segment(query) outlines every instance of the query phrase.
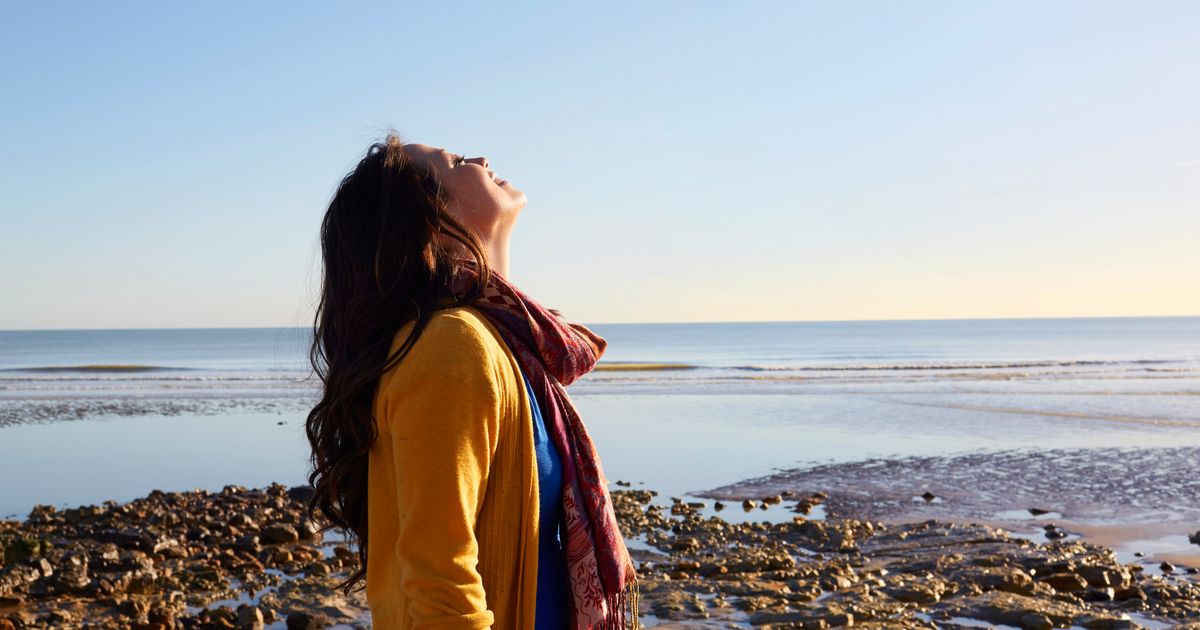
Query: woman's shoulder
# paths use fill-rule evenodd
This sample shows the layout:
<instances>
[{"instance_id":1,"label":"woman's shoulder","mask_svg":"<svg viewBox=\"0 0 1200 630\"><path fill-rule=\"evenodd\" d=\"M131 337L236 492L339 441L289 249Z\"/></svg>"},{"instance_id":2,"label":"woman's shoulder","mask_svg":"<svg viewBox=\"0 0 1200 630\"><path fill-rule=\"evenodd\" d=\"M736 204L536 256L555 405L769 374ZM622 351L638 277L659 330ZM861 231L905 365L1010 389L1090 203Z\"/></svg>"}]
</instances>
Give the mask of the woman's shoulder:
<instances>
[{"instance_id":1,"label":"woman's shoulder","mask_svg":"<svg viewBox=\"0 0 1200 630\"><path fill-rule=\"evenodd\" d=\"M424 325L417 340L397 367L407 366L404 372L432 370L440 372L484 368L491 370L505 362L507 353L493 326L474 307L464 306L441 309L434 313ZM392 351L399 349L412 331L415 322L409 322L398 331L392 343Z\"/></svg>"}]
</instances>

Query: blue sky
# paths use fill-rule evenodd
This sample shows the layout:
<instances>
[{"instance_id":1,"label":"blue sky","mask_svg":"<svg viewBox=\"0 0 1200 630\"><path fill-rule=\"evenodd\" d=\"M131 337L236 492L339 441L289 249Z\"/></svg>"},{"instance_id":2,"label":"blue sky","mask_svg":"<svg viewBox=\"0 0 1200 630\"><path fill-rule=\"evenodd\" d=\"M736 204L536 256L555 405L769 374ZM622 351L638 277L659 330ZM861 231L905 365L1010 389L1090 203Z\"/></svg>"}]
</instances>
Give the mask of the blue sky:
<instances>
[{"instance_id":1,"label":"blue sky","mask_svg":"<svg viewBox=\"0 0 1200 630\"><path fill-rule=\"evenodd\" d=\"M512 279L532 296L586 322L856 319L1200 314L1200 106L1199 4L1192 2L657 2L617 3L7 3L0 6L0 133L0 329L308 325L319 271L316 228L333 188L370 142L392 125L408 140L490 158L494 170L528 194L513 241Z\"/></svg>"}]
</instances>

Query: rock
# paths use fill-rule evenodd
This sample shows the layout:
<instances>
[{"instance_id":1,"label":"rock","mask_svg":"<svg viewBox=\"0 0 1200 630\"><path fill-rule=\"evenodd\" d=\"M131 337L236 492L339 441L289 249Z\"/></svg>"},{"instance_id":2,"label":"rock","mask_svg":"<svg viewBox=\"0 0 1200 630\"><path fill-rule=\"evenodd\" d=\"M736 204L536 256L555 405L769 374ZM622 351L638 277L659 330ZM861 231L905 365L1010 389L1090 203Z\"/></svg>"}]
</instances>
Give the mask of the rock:
<instances>
[{"instance_id":1,"label":"rock","mask_svg":"<svg viewBox=\"0 0 1200 630\"><path fill-rule=\"evenodd\" d=\"M1101 588L1092 587L1087 590L1084 595L1084 600L1091 602L1110 602L1115 600L1115 589L1111 587Z\"/></svg>"},{"instance_id":2,"label":"rock","mask_svg":"<svg viewBox=\"0 0 1200 630\"><path fill-rule=\"evenodd\" d=\"M1045 537L1048 539L1054 540L1059 539L1066 538L1069 534L1056 525L1052 524L1044 525Z\"/></svg>"},{"instance_id":3,"label":"rock","mask_svg":"<svg viewBox=\"0 0 1200 630\"><path fill-rule=\"evenodd\" d=\"M291 612L286 619L286 624L287 630L315 630L326 627L329 623L328 619L322 615L314 615L303 612Z\"/></svg>"},{"instance_id":4,"label":"rock","mask_svg":"<svg viewBox=\"0 0 1200 630\"><path fill-rule=\"evenodd\" d=\"M259 538L266 544L280 544L293 543L298 541L300 537L296 529L293 525L285 523L274 523L263 529Z\"/></svg>"},{"instance_id":5,"label":"rock","mask_svg":"<svg viewBox=\"0 0 1200 630\"><path fill-rule=\"evenodd\" d=\"M693 553L699 550L700 544L698 540L694 538L677 538L672 544L671 549L676 552L689 553Z\"/></svg>"},{"instance_id":6,"label":"rock","mask_svg":"<svg viewBox=\"0 0 1200 630\"><path fill-rule=\"evenodd\" d=\"M1013 567L1003 567L988 571L976 579L976 583L984 590L996 590L1023 595L1032 594L1034 581L1029 575L1019 568Z\"/></svg>"},{"instance_id":7,"label":"rock","mask_svg":"<svg viewBox=\"0 0 1200 630\"><path fill-rule=\"evenodd\" d=\"M1188 539L1190 543L1200 545L1200 529L1198 531L1190 535L1189 535Z\"/></svg>"},{"instance_id":8,"label":"rock","mask_svg":"<svg viewBox=\"0 0 1200 630\"><path fill-rule=\"evenodd\" d=\"M309 503L315 495L315 490L311 485L291 487L286 493L289 498L300 503L305 504Z\"/></svg>"},{"instance_id":9,"label":"rock","mask_svg":"<svg viewBox=\"0 0 1200 630\"><path fill-rule=\"evenodd\" d=\"M1026 630L1049 630L1055 626L1048 616L1041 613L1031 612L1021 616L1019 623L1020 627Z\"/></svg>"},{"instance_id":10,"label":"rock","mask_svg":"<svg viewBox=\"0 0 1200 630\"><path fill-rule=\"evenodd\" d=\"M1098 588L1112 587L1117 588L1121 587L1128 578L1122 573L1106 567L1087 565L1077 567L1076 572L1087 581L1089 585Z\"/></svg>"},{"instance_id":11,"label":"rock","mask_svg":"<svg viewBox=\"0 0 1200 630\"><path fill-rule=\"evenodd\" d=\"M240 630L263 630L264 626L264 617L261 610L256 606L243 605L238 609L237 614L236 627Z\"/></svg>"},{"instance_id":12,"label":"rock","mask_svg":"<svg viewBox=\"0 0 1200 630\"><path fill-rule=\"evenodd\" d=\"M41 578L50 578L54 573L53 565L45 558L37 558L28 561L26 565L36 570Z\"/></svg>"},{"instance_id":13,"label":"rock","mask_svg":"<svg viewBox=\"0 0 1200 630\"><path fill-rule=\"evenodd\" d=\"M118 610L127 617L135 618L139 618L149 613L150 605L147 601L140 599L127 599L118 606Z\"/></svg>"},{"instance_id":14,"label":"rock","mask_svg":"<svg viewBox=\"0 0 1200 630\"><path fill-rule=\"evenodd\" d=\"M747 620L752 626L773 625L777 624L782 627L809 627L808 623L817 618L812 611L792 611L770 610L760 610L751 614ZM828 627L827 623L819 627Z\"/></svg>"},{"instance_id":15,"label":"rock","mask_svg":"<svg viewBox=\"0 0 1200 630\"><path fill-rule=\"evenodd\" d=\"M258 536L253 534L246 534L237 538L234 548L246 551L255 555L261 548L260 541Z\"/></svg>"},{"instance_id":16,"label":"rock","mask_svg":"<svg viewBox=\"0 0 1200 630\"><path fill-rule=\"evenodd\" d=\"M676 620L692 618L707 618L710 614L704 604L696 594L680 590L665 591L662 596L655 598L650 607L650 612L657 617L664 619Z\"/></svg>"},{"instance_id":17,"label":"rock","mask_svg":"<svg viewBox=\"0 0 1200 630\"><path fill-rule=\"evenodd\" d=\"M1086 580L1077 574L1064 572L1049 575L1039 578L1038 581L1046 584L1058 592L1071 592L1083 590L1087 588L1088 584Z\"/></svg>"},{"instance_id":18,"label":"rock","mask_svg":"<svg viewBox=\"0 0 1200 630\"><path fill-rule=\"evenodd\" d=\"M0 566L24 562L39 554L43 548L43 543L40 539L30 536L22 536L6 541L0 538Z\"/></svg>"},{"instance_id":19,"label":"rock","mask_svg":"<svg viewBox=\"0 0 1200 630\"><path fill-rule=\"evenodd\" d=\"M797 513L806 515L810 513L813 507L818 504L818 503L811 499L802 499L792 507L792 511Z\"/></svg>"},{"instance_id":20,"label":"rock","mask_svg":"<svg viewBox=\"0 0 1200 630\"><path fill-rule=\"evenodd\" d=\"M995 624L1002 624L1031 629L1045 629L1055 627L1069 627L1080 609L1054 600L1044 600L996 591L992 591L956 602L945 610L953 615L967 617Z\"/></svg>"},{"instance_id":21,"label":"rock","mask_svg":"<svg viewBox=\"0 0 1200 630\"><path fill-rule=\"evenodd\" d=\"M1171 573L1175 571L1175 566L1167 561L1163 561L1159 566L1161 570L1165 573Z\"/></svg>"},{"instance_id":22,"label":"rock","mask_svg":"<svg viewBox=\"0 0 1200 630\"><path fill-rule=\"evenodd\" d=\"M1133 600L1139 600L1143 601L1147 600L1147 596L1141 588L1135 586L1117 590L1114 594L1114 599L1118 601Z\"/></svg>"},{"instance_id":23,"label":"rock","mask_svg":"<svg viewBox=\"0 0 1200 630\"><path fill-rule=\"evenodd\" d=\"M51 590L56 593L67 593L80 594L90 584L91 578L85 556L82 561L66 561L61 564L50 580Z\"/></svg>"},{"instance_id":24,"label":"rock","mask_svg":"<svg viewBox=\"0 0 1200 630\"><path fill-rule=\"evenodd\" d=\"M257 525L253 519L244 513L237 513L229 520L229 524L233 526L245 529L257 528Z\"/></svg>"},{"instance_id":25,"label":"rock","mask_svg":"<svg viewBox=\"0 0 1200 630\"><path fill-rule=\"evenodd\" d=\"M168 608L160 606L152 608L148 613L147 618L149 623L159 624L167 628L173 628L175 625L175 613Z\"/></svg>"},{"instance_id":26,"label":"rock","mask_svg":"<svg viewBox=\"0 0 1200 630\"><path fill-rule=\"evenodd\" d=\"M52 624L52 627L58 627L73 624L81 619L79 615L71 610L63 609L52 609L44 618Z\"/></svg>"},{"instance_id":27,"label":"rock","mask_svg":"<svg viewBox=\"0 0 1200 630\"><path fill-rule=\"evenodd\" d=\"M937 603L940 599L941 594L940 589L936 589L924 584L915 584L915 583L896 588L888 591L891 596L899 601L910 603L915 603L925 605Z\"/></svg>"},{"instance_id":28,"label":"rock","mask_svg":"<svg viewBox=\"0 0 1200 630\"><path fill-rule=\"evenodd\" d=\"M310 519L305 518L304 517L296 528L297 534L301 540L311 541L317 537L320 531L320 528L318 524Z\"/></svg>"}]
</instances>

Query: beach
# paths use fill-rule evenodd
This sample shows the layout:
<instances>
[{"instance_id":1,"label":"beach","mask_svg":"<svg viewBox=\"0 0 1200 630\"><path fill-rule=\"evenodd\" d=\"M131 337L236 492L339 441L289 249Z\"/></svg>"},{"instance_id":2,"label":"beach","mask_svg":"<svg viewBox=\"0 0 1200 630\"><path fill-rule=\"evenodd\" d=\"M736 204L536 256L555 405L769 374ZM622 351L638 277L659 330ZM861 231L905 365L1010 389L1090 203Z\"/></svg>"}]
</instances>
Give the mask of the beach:
<instances>
[{"instance_id":1,"label":"beach","mask_svg":"<svg viewBox=\"0 0 1200 630\"><path fill-rule=\"evenodd\" d=\"M1006 624L1021 627L1169 627L1195 617L1193 588L1200 565L1200 481L1193 466L1200 451L1200 318L595 325L610 345L599 367L570 390L604 461L629 546L644 570L644 623L661 627L813 627L873 623L908 628ZM336 598L309 609L287 601L323 591L349 559L333 531L321 539L268 542L261 535L273 522L254 507L264 501L287 502L277 518L303 531L292 492L303 495L308 453L302 421L317 392L302 359L308 337L302 329L198 329L194 330L0 332L0 514L7 534L38 538L38 528L59 528L45 552L53 575L32 555L5 564L8 607L0 617L54 628L83 621L87 608L68 621L36 621L81 597L117 623L150 623L149 610L170 604L175 624L237 624L237 605L257 601L266 627L284 627L293 611L349 626L367 624L361 600ZM129 535L157 572L143 593L99 593L103 573L139 570L100 547L126 538L95 539L78 525L98 519ZM121 506L161 505L169 496L190 506L183 514L217 533L189 541L187 528L154 530ZM750 569L739 553L779 547L792 562ZM247 507L243 523L211 522L210 509L226 499ZM210 588L178 580L182 572L206 571L207 561L222 567ZM169 538L188 548L187 556L161 555L154 547ZM79 579L62 592L51 584L74 571ZM826 540L852 534L855 543L842 549ZM253 533L259 546L227 547ZM1012 574L1007 578L979 574L979 566ZM905 539L934 541L903 551ZM149 609L117 599L143 597Z\"/></svg>"},{"instance_id":2,"label":"beach","mask_svg":"<svg viewBox=\"0 0 1200 630\"><path fill-rule=\"evenodd\" d=\"M1193 571L1164 563L1152 571L1143 562L1123 563L1108 549L1062 536L1036 542L987 525L965 525L933 520L897 524L836 517L820 509L829 497L820 492L801 496L790 491L723 507L619 486L611 494L620 525L639 570L639 620L651 628L818 628L851 626L883 628L953 628L986 626L1115 628L1200 626L1200 588ZM346 596L335 586L359 561L350 548L305 515L310 487L274 485L257 489L229 486L217 492L153 493L125 504L112 502L63 510L38 505L23 522L0 523L0 628L370 628L370 614L361 591ZM705 512L729 513L791 512L791 519L733 522Z\"/></svg>"}]
</instances>

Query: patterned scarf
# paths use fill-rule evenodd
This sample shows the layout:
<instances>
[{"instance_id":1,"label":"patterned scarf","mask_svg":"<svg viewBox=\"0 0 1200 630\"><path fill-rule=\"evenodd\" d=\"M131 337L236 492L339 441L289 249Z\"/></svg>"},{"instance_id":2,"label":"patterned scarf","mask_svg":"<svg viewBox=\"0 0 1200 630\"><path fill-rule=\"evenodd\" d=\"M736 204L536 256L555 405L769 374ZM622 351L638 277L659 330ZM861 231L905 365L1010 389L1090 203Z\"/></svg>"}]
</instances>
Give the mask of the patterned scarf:
<instances>
[{"instance_id":1,"label":"patterned scarf","mask_svg":"<svg viewBox=\"0 0 1200 630\"><path fill-rule=\"evenodd\" d=\"M592 370L608 343L581 324L570 323L533 300L493 271L483 297L474 304L501 334L533 388L552 440L563 462L563 512L567 531L565 546L572 598L572 627L578 630L640 628L637 608L640 591L637 586L636 571L620 533L600 461L592 441L565 387ZM464 260L456 278L455 293L461 295L466 285L478 271L474 261ZM627 621L624 614L628 608L632 620Z\"/></svg>"}]
</instances>

